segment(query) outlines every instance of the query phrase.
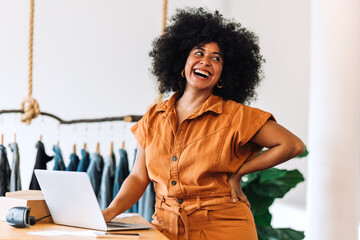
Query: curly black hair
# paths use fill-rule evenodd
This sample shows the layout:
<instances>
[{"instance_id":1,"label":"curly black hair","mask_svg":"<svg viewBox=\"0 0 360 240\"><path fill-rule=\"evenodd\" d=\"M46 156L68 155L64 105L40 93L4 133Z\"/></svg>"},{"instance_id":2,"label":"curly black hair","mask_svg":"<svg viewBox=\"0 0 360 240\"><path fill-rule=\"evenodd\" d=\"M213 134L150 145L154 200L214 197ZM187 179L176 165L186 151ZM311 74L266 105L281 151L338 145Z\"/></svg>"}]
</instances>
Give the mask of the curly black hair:
<instances>
[{"instance_id":1,"label":"curly black hair","mask_svg":"<svg viewBox=\"0 0 360 240\"><path fill-rule=\"evenodd\" d=\"M255 89L261 81L262 77L261 65L264 60L260 52L257 36L252 32L242 27L240 23L226 19L217 11L212 13L202 8L188 8L184 9L177 9L175 14L171 19L171 24L165 28L165 33L153 41L153 48L149 54L152 59L152 72L157 78L159 85L159 92L164 93L174 91L178 91L182 93L185 90L186 80L181 77L181 73L184 68L187 58L191 50L196 46L212 42L218 43L224 60L223 70L221 76L224 83L223 88L214 87L213 94L226 99L230 99L240 103L249 102L256 97Z\"/></svg>"}]
</instances>

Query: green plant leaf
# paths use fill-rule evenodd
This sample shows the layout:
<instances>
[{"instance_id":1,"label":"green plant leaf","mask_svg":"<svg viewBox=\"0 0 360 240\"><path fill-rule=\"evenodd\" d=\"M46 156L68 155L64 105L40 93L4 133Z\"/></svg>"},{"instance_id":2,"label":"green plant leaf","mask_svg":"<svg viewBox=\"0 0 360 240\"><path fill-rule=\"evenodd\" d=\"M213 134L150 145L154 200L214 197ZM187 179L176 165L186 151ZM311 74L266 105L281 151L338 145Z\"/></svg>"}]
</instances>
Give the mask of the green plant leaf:
<instances>
[{"instance_id":1,"label":"green plant leaf","mask_svg":"<svg viewBox=\"0 0 360 240\"><path fill-rule=\"evenodd\" d=\"M261 188L256 188L256 193L260 196L268 197L273 198L280 198L284 197L285 194L291 190L291 187L287 186L276 185L272 184L268 184L265 189L264 187Z\"/></svg>"},{"instance_id":2,"label":"green plant leaf","mask_svg":"<svg viewBox=\"0 0 360 240\"><path fill-rule=\"evenodd\" d=\"M242 187L251 205L251 210L253 214L258 233L259 240L300 240L304 239L304 232L295 230L288 228L283 228L275 229L271 227L271 222L272 216L269 210L269 208L276 198L282 198L285 194L299 183L305 180L303 176L298 170L288 170L271 168L264 171L248 174L242 180ZM307 155L307 151L303 154Z\"/></svg>"},{"instance_id":3,"label":"green plant leaf","mask_svg":"<svg viewBox=\"0 0 360 240\"><path fill-rule=\"evenodd\" d=\"M259 176L261 172L253 172L255 173L251 173L243 176L241 180L241 184L242 188L245 188L246 186L254 181L259 178Z\"/></svg>"},{"instance_id":4,"label":"green plant leaf","mask_svg":"<svg viewBox=\"0 0 360 240\"><path fill-rule=\"evenodd\" d=\"M298 231L288 228L278 228L274 229L278 234L281 240L291 239L292 240L301 240L305 238L305 235L303 231Z\"/></svg>"},{"instance_id":5,"label":"green plant leaf","mask_svg":"<svg viewBox=\"0 0 360 240\"><path fill-rule=\"evenodd\" d=\"M271 168L260 172L259 176L260 178L260 183L262 183L276 179L280 178L286 175L288 171L288 170L277 169L275 168Z\"/></svg>"},{"instance_id":6,"label":"green plant leaf","mask_svg":"<svg viewBox=\"0 0 360 240\"><path fill-rule=\"evenodd\" d=\"M251 182L253 183L247 186L251 188L257 195L270 197L275 198L281 198L290 190L296 186L300 182L304 181L302 174L297 170L293 170L289 171L289 170L268 169L268 170L261 172L259 176L260 180Z\"/></svg>"},{"instance_id":7,"label":"green plant leaf","mask_svg":"<svg viewBox=\"0 0 360 240\"><path fill-rule=\"evenodd\" d=\"M281 240L278 237L278 235L274 230L272 227L260 226L256 225L258 237L259 240Z\"/></svg>"},{"instance_id":8,"label":"green plant leaf","mask_svg":"<svg viewBox=\"0 0 360 240\"><path fill-rule=\"evenodd\" d=\"M271 227L265 226L257 226L257 228L258 236L259 240L300 240L304 239L305 236L303 231L298 231L288 228L279 228L275 229Z\"/></svg>"},{"instance_id":9,"label":"green plant leaf","mask_svg":"<svg viewBox=\"0 0 360 240\"><path fill-rule=\"evenodd\" d=\"M264 181L261 183L265 184L269 184L268 183L281 186L281 185L286 186L293 188L299 183L305 180L303 176L299 171L295 169L296 170L285 170L286 172L287 173L283 176L273 180L273 181ZM261 180L261 175L260 178Z\"/></svg>"},{"instance_id":10,"label":"green plant leaf","mask_svg":"<svg viewBox=\"0 0 360 240\"><path fill-rule=\"evenodd\" d=\"M245 193L251 205L251 210L255 216L255 214L261 214L267 211L268 211L268 209L274 201L275 198L264 196L260 196L255 192L254 192L252 188L249 188Z\"/></svg>"},{"instance_id":11,"label":"green plant leaf","mask_svg":"<svg viewBox=\"0 0 360 240\"><path fill-rule=\"evenodd\" d=\"M267 210L263 212L258 214L254 214L254 220L256 225L263 226L271 226L272 215L271 214L269 211L269 209L265 209Z\"/></svg>"}]
</instances>

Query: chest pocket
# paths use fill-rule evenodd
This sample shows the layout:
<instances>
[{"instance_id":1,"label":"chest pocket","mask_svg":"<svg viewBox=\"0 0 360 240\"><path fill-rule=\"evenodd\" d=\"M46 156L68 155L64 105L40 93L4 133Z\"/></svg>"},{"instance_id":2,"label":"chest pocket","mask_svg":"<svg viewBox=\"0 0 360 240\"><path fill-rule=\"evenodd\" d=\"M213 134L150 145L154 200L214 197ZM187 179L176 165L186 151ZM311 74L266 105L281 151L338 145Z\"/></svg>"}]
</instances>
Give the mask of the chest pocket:
<instances>
[{"instance_id":1,"label":"chest pocket","mask_svg":"<svg viewBox=\"0 0 360 240\"><path fill-rule=\"evenodd\" d=\"M175 140L175 144L181 144L181 152L179 164L178 166L179 176L181 180L189 185L196 186L202 186L209 185L209 179L211 179L218 166L225 138L229 125L229 121L221 121L222 119L216 114L207 114L197 118L189 120L186 130L181 138Z\"/></svg>"}]
</instances>

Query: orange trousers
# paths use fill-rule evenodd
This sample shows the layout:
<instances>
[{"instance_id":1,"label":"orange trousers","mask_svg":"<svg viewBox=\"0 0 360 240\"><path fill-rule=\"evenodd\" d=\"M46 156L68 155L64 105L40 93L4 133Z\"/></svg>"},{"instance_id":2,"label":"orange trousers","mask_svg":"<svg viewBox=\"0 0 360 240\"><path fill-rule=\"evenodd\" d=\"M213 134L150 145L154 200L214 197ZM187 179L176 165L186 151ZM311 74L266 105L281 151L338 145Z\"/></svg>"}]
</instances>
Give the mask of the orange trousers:
<instances>
[{"instance_id":1,"label":"orange trousers","mask_svg":"<svg viewBox=\"0 0 360 240\"><path fill-rule=\"evenodd\" d=\"M257 240L257 234L253 216L248 206L240 200L234 204L230 196L224 197L212 197L204 198L200 197L188 199L181 199L180 204L178 199L166 197L156 196L155 212L152 223L157 229L170 239L200 240L219 240L223 239L230 240L234 239L247 240Z\"/></svg>"}]
</instances>

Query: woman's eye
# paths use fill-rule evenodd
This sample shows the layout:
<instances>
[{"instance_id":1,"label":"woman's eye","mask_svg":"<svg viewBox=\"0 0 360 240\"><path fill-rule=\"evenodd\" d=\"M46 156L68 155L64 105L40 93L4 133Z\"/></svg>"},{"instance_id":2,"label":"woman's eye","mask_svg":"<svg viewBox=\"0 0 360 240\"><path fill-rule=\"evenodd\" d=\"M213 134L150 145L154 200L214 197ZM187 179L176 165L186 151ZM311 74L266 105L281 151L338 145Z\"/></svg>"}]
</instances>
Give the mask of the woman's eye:
<instances>
[{"instance_id":1,"label":"woman's eye","mask_svg":"<svg viewBox=\"0 0 360 240\"><path fill-rule=\"evenodd\" d=\"M201 52L195 52L195 55L203 56L203 53Z\"/></svg>"},{"instance_id":2,"label":"woman's eye","mask_svg":"<svg viewBox=\"0 0 360 240\"><path fill-rule=\"evenodd\" d=\"M212 58L216 61L221 62L222 58L218 56Z\"/></svg>"}]
</instances>

